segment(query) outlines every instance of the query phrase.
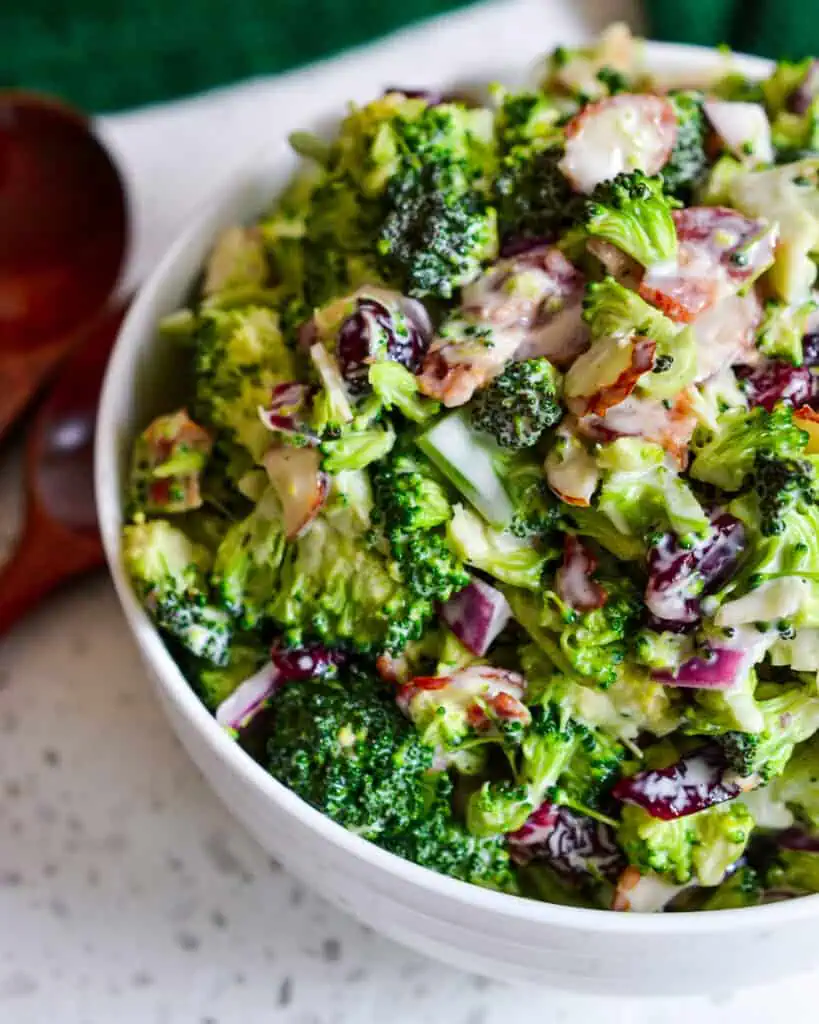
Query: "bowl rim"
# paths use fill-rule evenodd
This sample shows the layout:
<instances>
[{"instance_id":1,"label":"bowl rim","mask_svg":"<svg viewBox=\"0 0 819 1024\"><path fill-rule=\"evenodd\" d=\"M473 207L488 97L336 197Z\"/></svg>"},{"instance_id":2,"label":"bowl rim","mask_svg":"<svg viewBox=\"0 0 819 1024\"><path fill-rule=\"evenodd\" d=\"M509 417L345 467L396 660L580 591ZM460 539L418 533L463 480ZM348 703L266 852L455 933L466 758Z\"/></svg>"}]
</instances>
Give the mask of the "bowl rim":
<instances>
[{"instance_id":1,"label":"bowl rim","mask_svg":"<svg viewBox=\"0 0 819 1024\"><path fill-rule=\"evenodd\" d=\"M485 912L512 923L518 922L579 932L595 931L624 937L723 934L755 927L783 927L819 913L819 893L765 906L683 914L624 914L602 909L570 907L484 889L419 866L385 850L345 829L302 800L268 773L231 739L201 702L168 651L129 584L121 559L119 525L122 508L118 449L120 396L128 393L131 382L128 371L133 356L152 341L155 324L148 316L156 292L192 244L216 209L239 190L239 178L228 191L204 206L172 243L140 289L122 325L107 368L100 401L95 444L95 493L105 554L116 591L130 629L162 692L198 733L212 754L246 785L258 791L322 840L363 862L385 882L398 882L454 906ZM708 48L647 41L645 45L646 67L667 71L670 65L695 73L725 70L727 55ZM749 75L762 76L772 68L769 60L732 53L729 67Z\"/></svg>"}]
</instances>

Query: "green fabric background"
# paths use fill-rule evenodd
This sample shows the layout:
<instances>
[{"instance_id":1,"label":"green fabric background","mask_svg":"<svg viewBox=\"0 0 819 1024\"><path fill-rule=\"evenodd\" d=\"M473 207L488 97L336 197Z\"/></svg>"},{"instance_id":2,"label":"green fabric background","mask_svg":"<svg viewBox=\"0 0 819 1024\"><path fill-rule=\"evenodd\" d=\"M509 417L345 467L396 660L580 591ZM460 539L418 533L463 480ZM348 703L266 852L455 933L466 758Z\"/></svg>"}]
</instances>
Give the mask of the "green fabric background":
<instances>
[{"instance_id":1,"label":"green fabric background","mask_svg":"<svg viewBox=\"0 0 819 1024\"><path fill-rule=\"evenodd\" d=\"M0 83L56 93L87 110L99 112L130 107L195 92L254 75L280 72L381 36L408 23L464 6L469 0L0 0Z\"/></svg>"},{"instance_id":2,"label":"green fabric background","mask_svg":"<svg viewBox=\"0 0 819 1024\"><path fill-rule=\"evenodd\" d=\"M819 0L644 0L648 35L658 39L707 45L726 43L736 50L777 58L795 59L809 55L819 55Z\"/></svg>"},{"instance_id":3,"label":"green fabric background","mask_svg":"<svg viewBox=\"0 0 819 1024\"><path fill-rule=\"evenodd\" d=\"M187 94L254 75L283 71L383 35L409 23L465 5L470 0L0 0L0 83L58 93L81 107L98 112L129 107ZM819 0L645 0L648 34L657 38L712 45L725 41L738 50L792 58L819 52Z\"/></svg>"}]
</instances>

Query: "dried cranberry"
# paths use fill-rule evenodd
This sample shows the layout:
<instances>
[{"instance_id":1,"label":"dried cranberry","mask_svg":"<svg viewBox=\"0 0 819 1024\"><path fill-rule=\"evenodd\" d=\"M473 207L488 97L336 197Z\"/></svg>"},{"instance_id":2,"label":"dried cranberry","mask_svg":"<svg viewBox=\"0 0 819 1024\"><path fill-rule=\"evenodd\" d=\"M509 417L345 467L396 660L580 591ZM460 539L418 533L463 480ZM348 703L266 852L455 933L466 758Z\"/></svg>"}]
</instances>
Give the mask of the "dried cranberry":
<instances>
[{"instance_id":1,"label":"dried cranberry","mask_svg":"<svg viewBox=\"0 0 819 1024\"><path fill-rule=\"evenodd\" d=\"M507 836L510 855L516 863L524 865L533 860L546 860L554 870L565 876L572 877L587 874L615 877L624 865L623 856L617 846L612 828L605 824L561 806L546 801L533 813L519 830Z\"/></svg>"},{"instance_id":2,"label":"dried cranberry","mask_svg":"<svg viewBox=\"0 0 819 1024\"><path fill-rule=\"evenodd\" d=\"M817 380L811 372L808 366L796 367L789 363L777 360L770 360L756 368L741 367L737 369L737 376L744 381L744 391L751 406L761 406L770 412L777 402L784 402L792 406L812 405L817 397Z\"/></svg>"},{"instance_id":3,"label":"dried cranberry","mask_svg":"<svg viewBox=\"0 0 819 1024\"><path fill-rule=\"evenodd\" d=\"M655 818L668 821L692 814L736 797L744 791L739 781L728 777L726 763L720 749L714 745L708 745L690 753L665 769L650 769L622 779L614 787L613 794L616 799L639 806Z\"/></svg>"},{"instance_id":4,"label":"dried cranberry","mask_svg":"<svg viewBox=\"0 0 819 1024\"><path fill-rule=\"evenodd\" d=\"M718 509L710 514L712 530L708 538L689 547L683 547L674 533L666 533L648 550L648 582L645 594L645 603L650 615L648 624L651 628L676 632L685 632L696 627L701 617L701 598L714 592L729 579L739 560L745 542L745 532L742 522L728 513Z\"/></svg>"},{"instance_id":5,"label":"dried cranberry","mask_svg":"<svg viewBox=\"0 0 819 1024\"><path fill-rule=\"evenodd\" d=\"M819 333L809 333L804 336L802 341L803 355L803 366L812 367L819 365Z\"/></svg>"},{"instance_id":6,"label":"dried cranberry","mask_svg":"<svg viewBox=\"0 0 819 1024\"><path fill-rule=\"evenodd\" d=\"M279 674L278 683L297 682L325 676L335 672L346 660L345 652L327 647L318 643L311 643L300 647L286 648L276 642L271 649L271 660Z\"/></svg>"},{"instance_id":7,"label":"dried cranberry","mask_svg":"<svg viewBox=\"0 0 819 1024\"><path fill-rule=\"evenodd\" d=\"M337 353L342 374L354 395L366 391L369 365L376 360L385 358L399 363L414 373L419 369L430 339L425 329L425 311L415 309L416 304L407 302L405 309L394 312L381 302L370 297L358 298L356 311L345 319L339 331Z\"/></svg>"}]
</instances>

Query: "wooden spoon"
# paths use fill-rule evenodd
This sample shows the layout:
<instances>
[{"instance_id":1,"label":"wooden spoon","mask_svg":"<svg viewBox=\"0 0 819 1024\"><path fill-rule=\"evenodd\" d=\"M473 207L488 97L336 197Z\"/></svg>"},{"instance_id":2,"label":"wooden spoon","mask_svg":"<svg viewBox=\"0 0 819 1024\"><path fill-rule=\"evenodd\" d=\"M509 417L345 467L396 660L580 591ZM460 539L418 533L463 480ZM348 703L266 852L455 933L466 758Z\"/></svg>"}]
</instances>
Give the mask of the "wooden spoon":
<instances>
[{"instance_id":1,"label":"wooden spoon","mask_svg":"<svg viewBox=\"0 0 819 1024\"><path fill-rule=\"evenodd\" d=\"M106 303L119 276L127 246L128 230L125 192L119 172L84 116L53 99L22 92L0 90L0 439L59 362L81 338L88 321Z\"/></svg>"},{"instance_id":2,"label":"wooden spoon","mask_svg":"<svg viewBox=\"0 0 819 1024\"><path fill-rule=\"evenodd\" d=\"M96 517L93 481L93 444L97 407L107 361L127 305L122 301L103 310L86 330L82 343L68 356L49 392L36 413L27 437L24 469L26 504L25 526L15 552L0 571L0 635L6 632L41 600L63 583L105 563Z\"/></svg>"}]
</instances>

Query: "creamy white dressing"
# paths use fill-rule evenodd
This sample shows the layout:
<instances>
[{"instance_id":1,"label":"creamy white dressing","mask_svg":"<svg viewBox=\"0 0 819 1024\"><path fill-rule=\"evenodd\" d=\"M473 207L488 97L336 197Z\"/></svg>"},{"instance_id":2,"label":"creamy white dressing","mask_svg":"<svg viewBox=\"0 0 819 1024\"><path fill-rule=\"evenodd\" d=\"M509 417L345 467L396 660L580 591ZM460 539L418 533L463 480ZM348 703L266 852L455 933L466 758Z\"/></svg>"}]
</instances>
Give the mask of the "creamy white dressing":
<instances>
[{"instance_id":1,"label":"creamy white dressing","mask_svg":"<svg viewBox=\"0 0 819 1024\"><path fill-rule=\"evenodd\" d=\"M702 107L708 119L728 150L744 163L759 164L773 163L774 157L770 124L766 113L761 104L746 102L715 100L707 100Z\"/></svg>"},{"instance_id":2,"label":"creamy white dressing","mask_svg":"<svg viewBox=\"0 0 819 1024\"><path fill-rule=\"evenodd\" d=\"M751 290L744 295L731 294L700 315L692 324L697 346L697 382L703 381L727 369L742 356L748 355L752 358L756 350L754 339L755 332L762 318L762 307L755 290Z\"/></svg>"},{"instance_id":3,"label":"creamy white dressing","mask_svg":"<svg viewBox=\"0 0 819 1024\"><path fill-rule=\"evenodd\" d=\"M642 875L636 885L623 893L628 905L628 911L639 913L658 913L663 911L677 895L689 888L695 887L698 883L694 881L684 884L674 884L657 875Z\"/></svg>"},{"instance_id":4,"label":"creamy white dressing","mask_svg":"<svg viewBox=\"0 0 819 1024\"><path fill-rule=\"evenodd\" d=\"M801 577L789 576L764 582L759 587L740 598L723 604L716 613L715 621L718 626L726 627L743 625L749 623L774 621L793 617L800 609L803 602L811 598L813 589L811 582Z\"/></svg>"},{"instance_id":5,"label":"creamy white dressing","mask_svg":"<svg viewBox=\"0 0 819 1024\"><path fill-rule=\"evenodd\" d=\"M547 481L554 492L563 499L582 506L588 506L599 482L599 471L596 460L576 438L564 435L562 444L555 445L547 457L545 465Z\"/></svg>"}]
</instances>

